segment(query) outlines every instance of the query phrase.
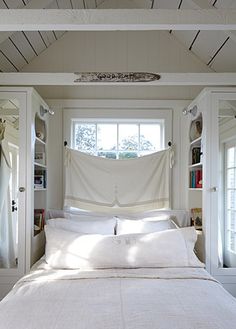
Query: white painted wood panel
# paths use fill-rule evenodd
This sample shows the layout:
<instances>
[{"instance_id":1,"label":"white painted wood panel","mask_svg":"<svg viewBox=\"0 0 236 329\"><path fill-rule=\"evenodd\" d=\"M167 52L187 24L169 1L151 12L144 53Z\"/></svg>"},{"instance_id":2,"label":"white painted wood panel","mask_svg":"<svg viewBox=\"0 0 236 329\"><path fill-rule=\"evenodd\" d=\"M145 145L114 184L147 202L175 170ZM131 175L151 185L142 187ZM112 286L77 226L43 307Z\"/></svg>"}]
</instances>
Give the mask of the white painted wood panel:
<instances>
[{"instance_id":1,"label":"white painted wood panel","mask_svg":"<svg viewBox=\"0 0 236 329\"><path fill-rule=\"evenodd\" d=\"M3 1L1 0L0 1L0 9L7 9L7 7Z\"/></svg>"},{"instance_id":2,"label":"white painted wood panel","mask_svg":"<svg viewBox=\"0 0 236 329\"><path fill-rule=\"evenodd\" d=\"M86 3L86 8L89 9L96 9L96 0L87 0ZM83 3L84 2L80 0L79 3L80 1L80 7L81 5L83 9L84 8ZM77 1L76 0L72 0L73 4L75 4L73 3ZM76 8L75 6L74 8Z\"/></svg>"},{"instance_id":3,"label":"white painted wood panel","mask_svg":"<svg viewBox=\"0 0 236 329\"><path fill-rule=\"evenodd\" d=\"M84 7L83 0L71 0L72 2L73 8L76 9L84 9ZM96 6L92 7L92 8L96 8L94 7ZM90 7L87 8L90 9ZM94 0L93 2L95 2Z\"/></svg>"},{"instance_id":4,"label":"white painted wood panel","mask_svg":"<svg viewBox=\"0 0 236 329\"><path fill-rule=\"evenodd\" d=\"M52 44L56 40L54 35L52 31L41 31L41 33L45 42L47 45L48 46Z\"/></svg>"},{"instance_id":5,"label":"white painted wood panel","mask_svg":"<svg viewBox=\"0 0 236 329\"><path fill-rule=\"evenodd\" d=\"M17 47L29 63L32 60L36 55L27 40L27 33L26 36L21 32L15 32L11 37L12 41L13 40ZM7 53L12 56L14 55L11 53ZM17 63L19 66L18 62ZM22 67L21 65L20 67Z\"/></svg>"},{"instance_id":6,"label":"white painted wood panel","mask_svg":"<svg viewBox=\"0 0 236 329\"><path fill-rule=\"evenodd\" d=\"M5 0L6 3L9 8L12 9L23 8L24 6L24 2L23 4L22 0Z\"/></svg>"},{"instance_id":7,"label":"white painted wood panel","mask_svg":"<svg viewBox=\"0 0 236 329\"><path fill-rule=\"evenodd\" d=\"M179 0L155 0L154 3L154 4L153 8L156 9L161 9L159 8L168 9L177 9L179 4Z\"/></svg>"},{"instance_id":8,"label":"white painted wood panel","mask_svg":"<svg viewBox=\"0 0 236 329\"><path fill-rule=\"evenodd\" d=\"M236 70L236 43L229 39L228 41L222 49L218 54L214 60L212 64L212 67L215 71L220 72L235 72Z\"/></svg>"},{"instance_id":9,"label":"white painted wood panel","mask_svg":"<svg viewBox=\"0 0 236 329\"><path fill-rule=\"evenodd\" d=\"M40 54L44 49L45 51L46 47L38 31L27 31L24 33L28 36L27 37L35 50L37 54Z\"/></svg>"},{"instance_id":10,"label":"white painted wood panel","mask_svg":"<svg viewBox=\"0 0 236 329\"><path fill-rule=\"evenodd\" d=\"M2 70L4 72L16 72L16 69L11 64L4 56L0 51L0 70Z\"/></svg>"},{"instance_id":11,"label":"white painted wood panel","mask_svg":"<svg viewBox=\"0 0 236 329\"><path fill-rule=\"evenodd\" d=\"M220 47L226 39L227 37L223 32L219 31L200 31L200 33L197 38L192 48L192 51L200 58L206 63L208 63L215 53Z\"/></svg>"},{"instance_id":12,"label":"white painted wood panel","mask_svg":"<svg viewBox=\"0 0 236 329\"><path fill-rule=\"evenodd\" d=\"M72 72L79 71L83 69L87 71L91 70L96 71L100 64L100 60L97 59L103 51L103 43L100 44L99 39L97 39L96 34L87 32L78 34L74 32L75 36L72 35L71 38L67 38L66 34L61 41L68 49L67 50L63 47L65 51L64 51L62 56L63 68L66 72L68 66ZM71 42L74 38L75 43L73 52L68 55L68 51L71 47ZM102 58L104 59L104 57L111 53L107 52ZM100 50L100 54L97 53L97 48L101 49ZM107 50L110 51L110 49Z\"/></svg>"},{"instance_id":13,"label":"white painted wood panel","mask_svg":"<svg viewBox=\"0 0 236 329\"><path fill-rule=\"evenodd\" d=\"M138 70L143 71L147 71L148 69L148 53L147 51L149 43L149 38L145 38L145 32L141 31L138 34L131 31L127 33L127 42L126 46L127 52L127 56L125 56L126 62L127 71L136 71ZM122 54L122 55L126 55L126 54L125 50Z\"/></svg>"},{"instance_id":14,"label":"white painted wood panel","mask_svg":"<svg viewBox=\"0 0 236 329\"><path fill-rule=\"evenodd\" d=\"M73 9L71 5L71 1L69 0L57 0L57 2L60 10L61 9Z\"/></svg>"},{"instance_id":15,"label":"white painted wood panel","mask_svg":"<svg viewBox=\"0 0 236 329\"><path fill-rule=\"evenodd\" d=\"M219 8L234 8L235 10L236 6L236 1L234 0L218 0L216 4L216 7Z\"/></svg>"},{"instance_id":16,"label":"white painted wood panel","mask_svg":"<svg viewBox=\"0 0 236 329\"><path fill-rule=\"evenodd\" d=\"M118 0L108 0L104 1L100 1L99 4L98 8L103 9L124 9L143 8L150 8L151 2L152 1L142 0L131 0L133 1L122 0L116 1ZM88 2L85 0L86 4Z\"/></svg>"},{"instance_id":17,"label":"white painted wood panel","mask_svg":"<svg viewBox=\"0 0 236 329\"><path fill-rule=\"evenodd\" d=\"M57 1L55 0L53 1L52 1L45 7L48 9L59 9L59 6Z\"/></svg>"},{"instance_id":18,"label":"white painted wood panel","mask_svg":"<svg viewBox=\"0 0 236 329\"><path fill-rule=\"evenodd\" d=\"M26 62L22 56L20 54L15 48L13 44L11 43L9 39L8 39L1 44L0 43L0 48L4 53L17 68L18 70L26 64Z\"/></svg>"},{"instance_id":19,"label":"white painted wood panel","mask_svg":"<svg viewBox=\"0 0 236 329\"><path fill-rule=\"evenodd\" d=\"M198 31L174 31L172 32L175 37L176 37L188 50L191 44L194 39L195 36Z\"/></svg>"}]
</instances>

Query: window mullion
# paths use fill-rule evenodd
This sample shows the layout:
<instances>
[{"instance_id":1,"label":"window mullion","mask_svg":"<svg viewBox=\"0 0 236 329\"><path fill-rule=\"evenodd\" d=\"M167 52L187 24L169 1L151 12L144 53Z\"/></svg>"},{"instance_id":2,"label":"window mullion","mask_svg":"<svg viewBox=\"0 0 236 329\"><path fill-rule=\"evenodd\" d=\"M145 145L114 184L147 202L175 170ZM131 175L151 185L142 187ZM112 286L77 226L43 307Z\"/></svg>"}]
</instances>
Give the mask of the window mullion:
<instances>
[{"instance_id":1,"label":"window mullion","mask_svg":"<svg viewBox=\"0 0 236 329\"><path fill-rule=\"evenodd\" d=\"M98 151L97 147L98 143L97 139L98 135L98 125L99 124L95 123L96 127L96 140L95 144L96 150L95 151L96 155L98 155Z\"/></svg>"},{"instance_id":2,"label":"window mullion","mask_svg":"<svg viewBox=\"0 0 236 329\"><path fill-rule=\"evenodd\" d=\"M138 155L140 158L140 128L141 124L139 122L138 127Z\"/></svg>"},{"instance_id":3,"label":"window mullion","mask_svg":"<svg viewBox=\"0 0 236 329\"><path fill-rule=\"evenodd\" d=\"M117 140L116 155L117 160L119 157L119 123L116 124L117 134Z\"/></svg>"}]
</instances>

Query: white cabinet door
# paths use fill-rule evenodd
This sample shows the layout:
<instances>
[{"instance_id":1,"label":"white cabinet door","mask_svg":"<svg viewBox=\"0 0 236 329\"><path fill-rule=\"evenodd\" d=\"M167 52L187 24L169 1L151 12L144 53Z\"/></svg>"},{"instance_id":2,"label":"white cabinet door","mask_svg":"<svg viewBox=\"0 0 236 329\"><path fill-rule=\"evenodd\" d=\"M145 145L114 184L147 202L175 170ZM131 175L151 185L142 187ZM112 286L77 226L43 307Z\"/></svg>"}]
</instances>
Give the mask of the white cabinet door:
<instances>
[{"instance_id":1,"label":"white cabinet door","mask_svg":"<svg viewBox=\"0 0 236 329\"><path fill-rule=\"evenodd\" d=\"M26 195L25 191L26 183L26 135L27 131L26 122L27 95L26 92L9 91L0 91L0 172L0 299L25 272L25 230L26 226L25 211L25 203Z\"/></svg>"},{"instance_id":2,"label":"white cabinet door","mask_svg":"<svg viewBox=\"0 0 236 329\"><path fill-rule=\"evenodd\" d=\"M211 109L212 117L210 130L211 132L211 167L209 172L211 200L209 204L211 209L210 216L211 229L210 230L211 250L210 254L211 266L211 274L225 286L234 296L236 292L236 215L236 130L236 90L232 89L219 92L211 92L211 99L212 100Z\"/></svg>"}]
</instances>

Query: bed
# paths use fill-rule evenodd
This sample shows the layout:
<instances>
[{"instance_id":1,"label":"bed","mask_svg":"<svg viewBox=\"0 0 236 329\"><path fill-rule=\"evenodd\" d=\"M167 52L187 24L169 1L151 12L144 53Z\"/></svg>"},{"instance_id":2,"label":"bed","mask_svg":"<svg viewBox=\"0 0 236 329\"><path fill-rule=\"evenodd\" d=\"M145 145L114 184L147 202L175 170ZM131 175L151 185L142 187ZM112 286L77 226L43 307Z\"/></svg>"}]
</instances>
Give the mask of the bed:
<instances>
[{"instance_id":1,"label":"bed","mask_svg":"<svg viewBox=\"0 0 236 329\"><path fill-rule=\"evenodd\" d=\"M99 234L80 232L88 229L87 222L83 222L77 231L76 221L61 218L51 221L46 228L47 243L45 256L34 266L31 272L20 280L6 297L0 302L0 329L11 329L63 329L140 329L168 329L227 329L236 328L236 300L213 278L206 272L202 263L194 256L193 247L197 237L194 228L188 227L182 228L174 227L175 223L165 220L139 221L135 225L141 233L133 232L134 227L129 219L121 219L117 226L117 220L106 219L106 226L102 225L100 220L88 226L94 231L100 230ZM106 232L115 224L118 234L114 235Z\"/></svg>"}]
</instances>

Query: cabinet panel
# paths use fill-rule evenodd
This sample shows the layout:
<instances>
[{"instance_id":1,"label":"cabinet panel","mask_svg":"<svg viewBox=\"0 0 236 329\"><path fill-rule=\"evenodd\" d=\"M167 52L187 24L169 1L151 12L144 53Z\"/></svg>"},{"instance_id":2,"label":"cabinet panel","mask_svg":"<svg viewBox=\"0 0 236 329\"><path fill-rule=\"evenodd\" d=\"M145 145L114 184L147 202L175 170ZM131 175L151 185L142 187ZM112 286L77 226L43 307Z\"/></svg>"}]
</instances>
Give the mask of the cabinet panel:
<instances>
[{"instance_id":1,"label":"cabinet panel","mask_svg":"<svg viewBox=\"0 0 236 329\"><path fill-rule=\"evenodd\" d=\"M12 286L18 278L24 274L25 268L25 225L26 177L26 103L27 95L23 92L14 92L0 91L0 131L1 129L0 155L0 212L0 297L4 294L8 286Z\"/></svg>"}]
</instances>

